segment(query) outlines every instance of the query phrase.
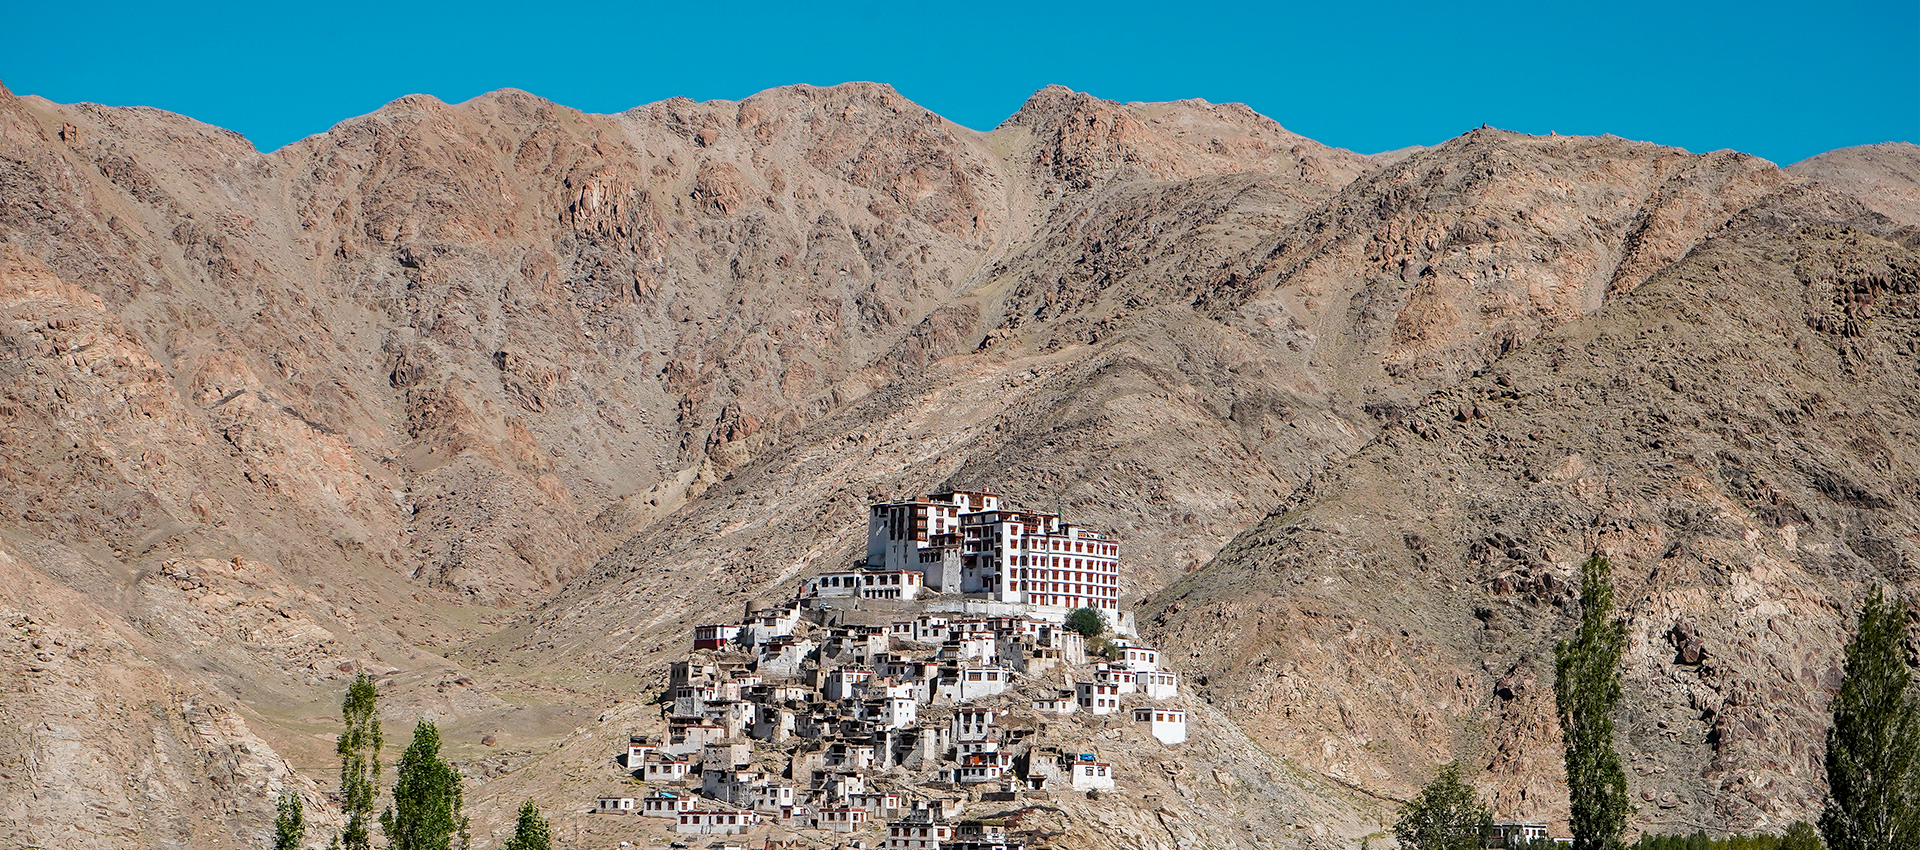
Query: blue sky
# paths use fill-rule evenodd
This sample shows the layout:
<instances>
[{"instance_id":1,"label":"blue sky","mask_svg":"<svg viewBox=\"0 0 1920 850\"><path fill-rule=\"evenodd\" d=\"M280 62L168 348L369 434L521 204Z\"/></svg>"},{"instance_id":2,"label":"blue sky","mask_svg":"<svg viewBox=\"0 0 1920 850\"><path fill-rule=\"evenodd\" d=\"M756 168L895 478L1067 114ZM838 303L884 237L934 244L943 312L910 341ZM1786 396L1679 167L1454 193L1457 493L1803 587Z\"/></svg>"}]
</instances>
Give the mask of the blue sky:
<instances>
[{"instance_id":1,"label":"blue sky","mask_svg":"<svg viewBox=\"0 0 1920 850\"><path fill-rule=\"evenodd\" d=\"M57 100L157 106L238 131L269 150L413 92L457 102L496 88L516 87L586 111L611 112L674 96L736 99L775 85L870 80L890 83L910 98L968 127L990 130L1038 88L1054 82L1116 100L1203 99L1245 102L1298 133L1364 153L1441 141L1484 123L1525 132L1610 133L1703 151L1731 147L1785 164L1836 147L1890 140L1920 141L1920 2L1913 0L1539 2L1175 4L992 2L941 5L866 3L468 3L343 2L330 4L70 3L10 0L0 4L0 79L13 91Z\"/></svg>"}]
</instances>

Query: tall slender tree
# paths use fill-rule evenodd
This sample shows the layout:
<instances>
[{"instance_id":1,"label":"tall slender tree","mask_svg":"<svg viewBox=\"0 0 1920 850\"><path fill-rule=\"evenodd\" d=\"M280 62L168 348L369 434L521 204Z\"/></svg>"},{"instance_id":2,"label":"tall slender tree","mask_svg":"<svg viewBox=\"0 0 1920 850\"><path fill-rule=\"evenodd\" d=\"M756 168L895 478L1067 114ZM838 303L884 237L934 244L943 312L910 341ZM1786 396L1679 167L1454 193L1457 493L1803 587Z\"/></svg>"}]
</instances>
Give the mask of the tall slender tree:
<instances>
[{"instance_id":1,"label":"tall slender tree","mask_svg":"<svg viewBox=\"0 0 1920 850\"><path fill-rule=\"evenodd\" d=\"M1842 684L1832 704L1832 725L1828 731L1825 761L1829 792L1819 827L1831 850L1887 850L1920 847L1920 743L1920 712L1910 686L1912 676L1905 646L1908 610L1904 602L1888 600L1875 588L1860 609L1858 629L1846 647Z\"/></svg>"},{"instance_id":2,"label":"tall slender tree","mask_svg":"<svg viewBox=\"0 0 1920 850\"><path fill-rule=\"evenodd\" d=\"M1615 745L1613 715L1622 695L1620 665L1625 646L1625 623L1615 617L1610 562L1597 552L1583 564L1580 595L1581 621L1573 638L1556 643L1554 688L1559 724L1562 730L1575 850L1614 850L1620 848L1629 810L1625 777Z\"/></svg>"},{"instance_id":3,"label":"tall slender tree","mask_svg":"<svg viewBox=\"0 0 1920 850\"><path fill-rule=\"evenodd\" d=\"M350 685L341 708L345 729L338 740L336 750L341 759L341 792L346 823L337 838L342 850L371 850L370 832L378 793L379 771L379 754L383 741L377 710L377 689L371 676L362 670Z\"/></svg>"},{"instance_id":4,"label":"tall slender tree","mask_svg":"<svg viewBox=\"0 0 1920 850\"><path fill-rule=\"evenodd\" d=\"M272 850L299 850L305 839L304 805L301 796L289 789L282 792L276 803L275 836Z\"/></svg>"},{"instance_id":5,"label":"tall slender tree","mask_svg":"<svg viewBox=\"0 0 1920 850\"><path fill-rule=\"evenodd\" d=\"M440 756L441 742L435 724L422 719L415 728L412 741L399 760L392 804L381 816L381 825L389 841L390 850L447 850L465 846L466 818L463 812L462 777ZM456 837L463 839L456 845Z\"/></svg>"},{"instance_id":6,"label":"tall slender tree","mask_svg":"<svg viewBox=\"0 0 1920 850\"><path fill-rule=\"evenodd\" d=\"M549 822L541 816L538 808L532 800L528 799L520 807L514 833L501 850L552 850L552 840Z\"/></svg>"}]
</instances>

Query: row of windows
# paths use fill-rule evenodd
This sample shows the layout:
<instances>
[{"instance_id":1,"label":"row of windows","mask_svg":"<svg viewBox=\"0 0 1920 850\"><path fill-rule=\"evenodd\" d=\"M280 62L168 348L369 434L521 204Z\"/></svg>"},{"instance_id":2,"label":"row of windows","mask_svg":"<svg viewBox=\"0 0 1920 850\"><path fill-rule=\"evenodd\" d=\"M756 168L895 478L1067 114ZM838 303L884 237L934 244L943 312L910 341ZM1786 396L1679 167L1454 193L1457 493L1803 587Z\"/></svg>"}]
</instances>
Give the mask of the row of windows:
<instances>
[{"instance_id":1,"label":"row of windows","mask_svg":"<svg viewBox=\"0 0 1920 850\"><path fill-rule=\"evenodd\" d=\"M1118 558L1117 545L1100 545L1073 543L1069 545L1059 540L1053 540L1029 538L1015 538L1012 542L1013 548L1102 556Z\"/></svg>"},{"instance_id":2,"label":"row of windows","mask_svg":"<svg viewBox=\"0 0 1920 850\"><path fill-rule=\"evenodd\" d=\"M1062 567L1076 569L1084 569L1102 573L1118 573L1117 562L1076 558L1015 556L1012 560L1012 565L1022 567L1030 566L1039 567Z\"/></svg>"},{"instance_id":3,"label":"row of windows","mask_svg":"<svg viewBox=\"0 0 1920 850\"><path fill-rule=\"evenodd\" d=\"M1117 588L1105 588L1045 582L1027 582L1023 588L1022 583L1015 581L1011 589L1015 591L1040 592L1040 591L1066 593L1077 595L1108 597L1117 597Z\"/></svg>"},{"instance_id":4,"label":"row of windows","mask_svg":"<svg viewBox=\"0 0 1920 850\"><path fill-rule=\"evenodd\" d=\"M1067 540L1037 530L1026 534L1024 529L1016 526L1005 533L1014 547L1117 557L1119 548L1116 544ZM963 519L967 526L964 531L966 537L975 539L998 536L989 528L977 521Z\"/></svg>"},{"instance_id":5,"label":"row of windows","mask_svg":"<svg viewBox=\"0 0 1920 850\"><path fill-rule=\"evenodd\" d=\"M1086 607L1112 609L1117 609L1117 600L1065 595L1055 595L1034 593L1029 595L1028 601L1032 604L1056 607Z\"/></svg>"},{"instance_id":6,"label":"row of windows","mask_svg":"<svg viewBox=\"0 0 1920 850\"><path fill-rule=\"evenodd\" d=\"M679 819L681 824L692 824L701 823L737 825L741 823L753 823L753 820L741 821L741 815L712 815L696 814L692 815L682 814Z\"/></svg>"},{"instance_id":7,"label":"row of windows","mask_svg":"<svg viewBox=\"0 0 1920 850\"><path fill-rule=\"evenodd\" d=\"M1012 571L1015 578L1047 579L1110 585L1117 584L1117 575L1098 573L1092 573L1080 570L1064 569L1016 569Z\"/></svg>"},{"instance_id":8,"label":"row of windows","mask_svg":"<svg viewBox=\"0 0 1920 850\"><path fill-rule=\"evenodd\" d=\"M908 584L917 584L921 579L921 574L912 572L890 572L876 575L826 575L821 578L820 585L824 587L848 587L882 585L901 585L904 580Z\"/></svg>"}]
</instances>

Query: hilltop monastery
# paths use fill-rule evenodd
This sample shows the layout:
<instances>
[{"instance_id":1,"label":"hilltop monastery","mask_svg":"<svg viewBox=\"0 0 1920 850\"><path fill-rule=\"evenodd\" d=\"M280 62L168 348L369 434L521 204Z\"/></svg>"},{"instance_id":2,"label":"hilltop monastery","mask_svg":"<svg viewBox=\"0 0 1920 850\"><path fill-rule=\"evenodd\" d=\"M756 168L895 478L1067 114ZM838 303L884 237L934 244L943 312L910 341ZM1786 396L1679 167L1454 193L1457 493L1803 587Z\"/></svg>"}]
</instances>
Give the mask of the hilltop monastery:
<instances>
[{"instance_id":1,"label":"hilltop monastery","mask_svg":"<svg viewBox=\"0 0 1920 850\"><path fill-rule=\"evenodd\" d=\"M1124 767L1101 750L1179 746L1188 737L1177 673L1160 669L1158 650L1134 640L1129 613L1121 611L1120 545L1106 535L1065 521L1057 514L1011 509L994 493L954 491L870 506L867 553L853 568L804 579L789 602L749 609L742 621L697 626L688 659L670 665L660 731L632 735L617 761L642 790L599 798L596 811L662 818L661 835L756 836L756 844L837 836L841 847L898 850L1022 850L1021 815L1060 793L1098 794L1123 781ZM1089 638L1063 624L1080 607L1097 610L1115 631Z\"/></svg>"}]
</instances>

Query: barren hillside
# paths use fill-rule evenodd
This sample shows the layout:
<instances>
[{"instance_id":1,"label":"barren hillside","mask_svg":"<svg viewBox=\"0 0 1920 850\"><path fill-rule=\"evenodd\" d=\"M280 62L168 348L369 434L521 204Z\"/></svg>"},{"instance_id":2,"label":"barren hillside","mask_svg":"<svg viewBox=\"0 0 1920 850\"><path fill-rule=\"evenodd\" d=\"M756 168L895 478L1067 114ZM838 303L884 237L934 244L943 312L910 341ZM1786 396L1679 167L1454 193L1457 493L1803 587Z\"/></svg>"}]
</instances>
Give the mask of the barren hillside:
<instances>
[{"instance_id":1,"label":"barren hillside","mask_svg":"<svg viewBox=\"0 0 1920 850\"><path fill-rule=\"evenodd\" d=\"M738 102L671 101L595 116L505 90L457 106L413 96L267 155L230 133L169 114L0 95L0 552L15 682L1 695L0 804L10 843L68 847L250 846L265 833L272 789L302 788L325 824L338 693L356 668L381 673L393 729L434 716L469 769L483 837L531 794L575 827L619 737L654 716L648 700L690 624L790 590L793 579L854 557L868 502L941 485L992 486L1026 506L1063 509L1124 539L1128 597L1211 684L1205 783L1154 785L1162 816L1135 802L1073 809L1063 847L1092 839L1149 848L1218 805L1260 806L1282 846L1345 846L1443 760L1483 755L1482 785L1517 816L1560 817L1538 668L1558 584L1589 546L1617 546L1635 597L1642 679L1681 682L1635 695L1633 734L1649 741L1704 710L1716 743L1647 744L1643 788L1706 825L1747 826L1805 815L1813 755L1739 746L1765 669L1805 667L1787 707L1751 714L1809 741L1852 588L1869 577L1900 579L1908 533L1894 431L1914 398L1899 299L1912 282L1907 231L1876 217L1879 154L1827 154L1819 190L1761 160L1602 138L1534 137L1489 130L1377 160L1311 142L1236 104L1119 104L1049 86L990 134L962 129L876 84L777 88ZM1673 680L1653 656L1681 609L1720 666L1707 686ZM1732 611L1786 612L1820 586L1818 628L1769 632ZM1718 405L1715 418L1667 397L1685 386ZM1596 536L1601 516L1663 545ZM1520 449L1463 437L1496 426ZM1392 564L1355 584L1336 572ZM1662 572L1663 556L1713 565Z\"/></svg>"}]
</instances>

